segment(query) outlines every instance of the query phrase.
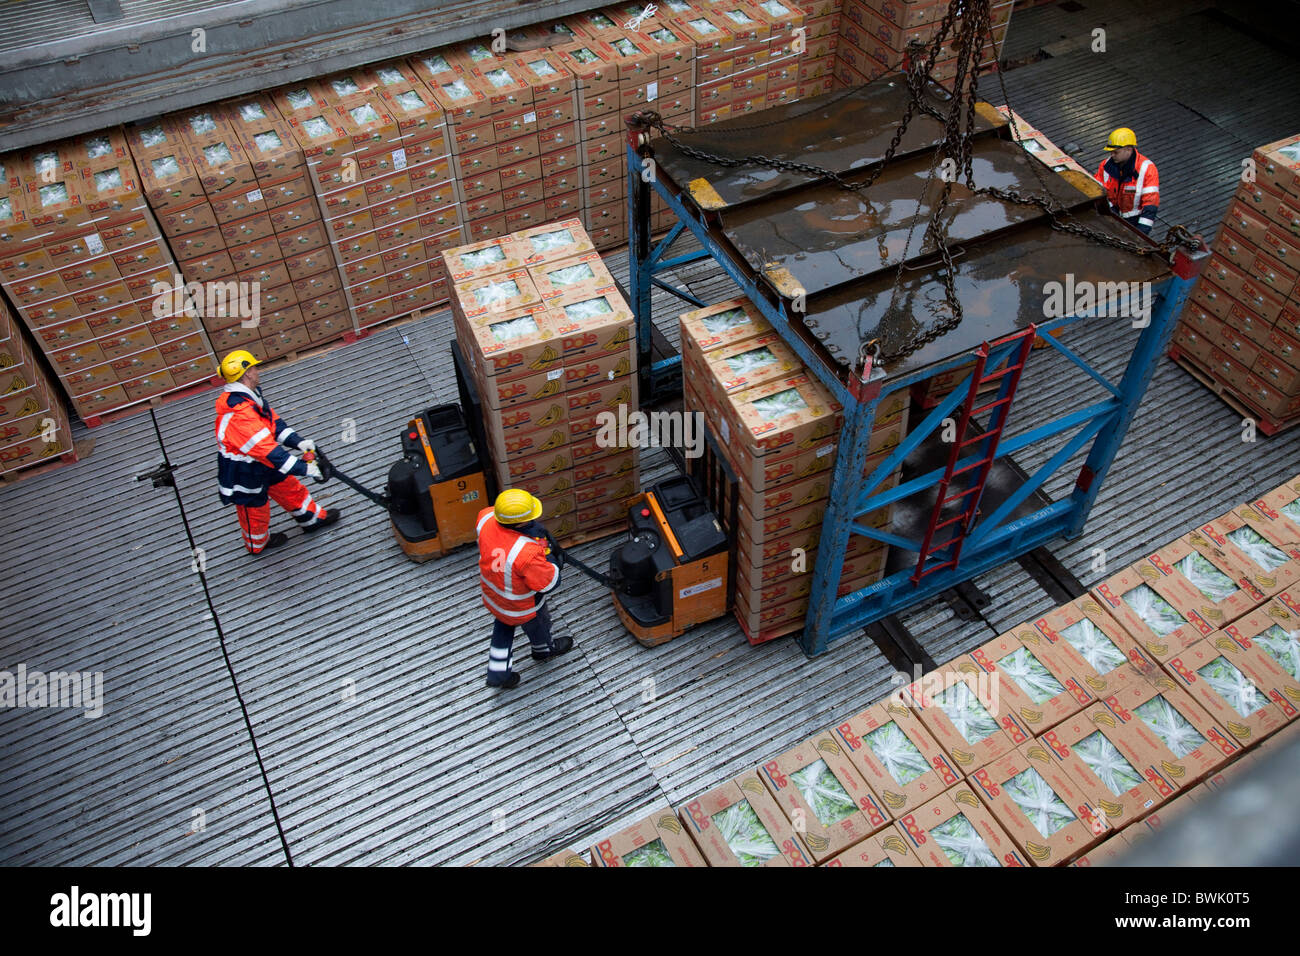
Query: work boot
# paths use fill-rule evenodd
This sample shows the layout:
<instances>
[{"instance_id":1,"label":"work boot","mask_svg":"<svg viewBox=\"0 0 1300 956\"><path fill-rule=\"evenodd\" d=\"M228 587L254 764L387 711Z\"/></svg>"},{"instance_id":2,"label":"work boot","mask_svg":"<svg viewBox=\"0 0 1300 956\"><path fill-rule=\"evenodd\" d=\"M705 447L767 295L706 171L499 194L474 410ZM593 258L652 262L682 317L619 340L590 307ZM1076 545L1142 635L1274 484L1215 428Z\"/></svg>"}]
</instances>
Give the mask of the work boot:
<instances>
[{"instance_id":1,"label":"work boot","mask_svg":"<svg viewBox=\"0 0 1300 956\"><path fill-rule=\"evenodd\" d=\"M567 635L563 635L553 639L551 650L542 652L533 651L532 657L535 661L544 662L564 654L571 650L573 646L573 638Z\"/></svg>"},{"instance_id":2,"label":"work boot","mask_svg":"<svg viewBox=\"0 0 1300 956\"><path fill-rule=\"evenodd\" d=\"M249 552L255 556L258 554L264 553L287 543L288 539L288 535L283 532L276 532L271 535L266 543L259 552Z\"/></svg>"},{"instance_id":3,"label":"work boot","mask_svg":"<svg viewBox=\"0 0 1300 956\"><path fill-rule=\"evenodd\" d=\"M489 677L486 682L488 687L504 690L512 689L518 686L521 680L520 675L516 672L511 672L507 673L501 682L495 682Z\"/></svg>"},{"instance_id":4,"label":"work boot","mask_svg":"<svg viewBox=\"0 0 1300 956\"><path fill-rule=\"evenodd\" d=\"M328 527L339 521L341 517L341 511L337 508L328 510L325 516L313 524L303 527L303 534L309 534Z\"/></svg>"}]
</instances>

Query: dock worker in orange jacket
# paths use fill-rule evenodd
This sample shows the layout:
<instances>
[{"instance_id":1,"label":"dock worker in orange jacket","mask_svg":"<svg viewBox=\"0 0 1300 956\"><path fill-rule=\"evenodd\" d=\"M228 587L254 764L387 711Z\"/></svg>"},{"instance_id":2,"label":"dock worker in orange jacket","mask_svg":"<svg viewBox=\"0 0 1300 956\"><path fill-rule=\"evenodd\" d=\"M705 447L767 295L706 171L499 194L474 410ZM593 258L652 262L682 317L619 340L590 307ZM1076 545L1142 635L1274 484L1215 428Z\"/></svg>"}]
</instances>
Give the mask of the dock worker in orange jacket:
<instances>
[{"instance_id":1,"label":"dock worker in orange jacket","mask_svg":"<svg viewBox=\"0 0 1300 956\"><path fill-rule=\"evenodd\" d=\"M1145 234L1150 234L1159 206L1159 179L1156 164L1137 151L1137 139L1132 129L1121 127L1111 133L1105 150L1112 154L1101 163L1094 178L1104 187L1111 209Z\"/></svg>"},{"instance_id":2,"label":"dock worker in orange jacket","mask_svg":"<svg viewBox=\"0 0 1300 956\"><path fill-rule=\"evenodd\" d=\"M498 495L493 507L481 510L477 520L480 579L483 603L495 619L491 641L487 677L487 686L508 689L518 686L521 677L510 669L515 628L520 625L529 639L534 661L545 661L566 653L574 645L571 637L552 638L549 611L545 604L545 595L553 591L560 583L560 558L550 552L544 530L539 522L542 512L542 503L524 489L507 489Z\"/></svg>"},{"instance_id":3,"label":"dock worker in orange jacket","mask_svg":"<svg viewBox=\"0 0 1300 956\"><path fill-rule=\"evenodd\" d=\"M290 453L290 449L314 454L315 443L301 437L273 412L260 390L259 360L246 350L235 350L222 359L220 368L227 385L216 400L216 437L219 448L218 481L222 503L235 505L246 549L255 555L283 544L289 539L283 532L270 533L268 497L290 513L306 534L316 532L337 522L341 516L339 509L326 510L316 502L298 477L322 478L318 464Z\"/></svg>"}]
</instances>

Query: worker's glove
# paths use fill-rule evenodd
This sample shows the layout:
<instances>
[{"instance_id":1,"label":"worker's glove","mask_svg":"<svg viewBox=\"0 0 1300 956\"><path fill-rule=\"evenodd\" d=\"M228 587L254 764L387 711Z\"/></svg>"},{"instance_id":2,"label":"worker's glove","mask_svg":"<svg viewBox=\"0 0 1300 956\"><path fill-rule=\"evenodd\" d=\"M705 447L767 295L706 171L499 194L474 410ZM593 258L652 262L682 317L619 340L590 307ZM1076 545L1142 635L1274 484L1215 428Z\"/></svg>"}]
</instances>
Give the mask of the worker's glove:
<instances>
[{"instance_id":1,"label":"worker's glove","mask_svg":"<svg viewBox=\"0 0 1300 956\"><path fill-rule=\"evenodd\" d=\"M319 465L314 462L307 464L307 475L319 482L324 482L324 477Z\"/></svg>"},{"instance_id":2,"label":"worker's glove","mask_svg":"<svg viewBox=\"0 0 1300 956\"><path fill-rule=\"evenodd\" d=\"M316 443L309 439L300 439L298 446L299 450L314 453L317 449Z\"/></svg>"}]
</instances>

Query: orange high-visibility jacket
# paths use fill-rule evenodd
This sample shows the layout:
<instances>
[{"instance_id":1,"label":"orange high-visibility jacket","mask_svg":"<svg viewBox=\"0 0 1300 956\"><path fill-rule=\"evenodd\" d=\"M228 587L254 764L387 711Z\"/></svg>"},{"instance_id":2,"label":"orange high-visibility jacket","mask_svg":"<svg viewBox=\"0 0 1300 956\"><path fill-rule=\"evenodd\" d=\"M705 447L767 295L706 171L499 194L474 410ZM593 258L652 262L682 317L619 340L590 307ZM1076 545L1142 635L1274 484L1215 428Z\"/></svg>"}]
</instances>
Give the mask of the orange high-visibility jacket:
<instances>
[{"instance_id":1,"label":"orange high-visibility jacket","mask_svg":"<svg viewBox=\"0 0 1300 956\"><path fill-rule=\"evenodd\" d=\"M297 433L275 414L260 393L236 381L227 385L217 398L215 433L219 451L218 483L222 500L227 503L258 507L266 503L269 488L289 475L304 477L307 473L307 464L287 450L298 448L301 440Z\"/></svg>"},{"instance_id":2,"label":"orange high-visibility jacket","mask_svg":"<svg viewBox=\"0 0 1300 956\"><path fill-rule=\"evenodd\" d=\"M1095 177L1104 187L1111 206L1115 211L1129 222L1149 230L1154 224L1154 218L1159 205L1159 182L1157 166L1135 149L1133 170L1135 178L1120 180L1121 171L1109 157L1101 163Z\"/></svg>"},{"instance_id":3,"label":"orange high-visibility jacket","mask_svg":"<svg viewBox=\"0 0 1300 956\"><path fill-rule=\"evenodd\" d=\"M547 544L543 541L526 536L497 522L492 507L478 513L477 530L480 555L480 580L483 603L496 618L506 624L519 625L531 620L544 601L543 595L559 584L560 569L546 558Z\"/></svg>"}]
</instances>

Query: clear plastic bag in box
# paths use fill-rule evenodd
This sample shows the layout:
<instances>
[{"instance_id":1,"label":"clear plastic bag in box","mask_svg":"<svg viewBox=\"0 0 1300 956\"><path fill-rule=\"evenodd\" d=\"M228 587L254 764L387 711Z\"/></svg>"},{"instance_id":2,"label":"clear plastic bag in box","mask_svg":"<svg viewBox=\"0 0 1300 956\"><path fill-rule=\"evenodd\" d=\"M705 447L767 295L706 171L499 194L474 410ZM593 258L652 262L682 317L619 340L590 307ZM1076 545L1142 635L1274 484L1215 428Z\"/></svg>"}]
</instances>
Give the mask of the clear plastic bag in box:
<instances>
[{"instance_id":1,"label":"clear plastic bag in box","mask_svg":"<svg viewBox=\"0 0 1300 956\"><path fill-rule=\"evenodd\" d=\"M451 68L446 60L442 55L434 54L434 55L424 58L422 62L432 73L449 72Z\"/></svg>"},{"instance_id":2,"label":"clear plastic bag in box","mask_svg":"<svg viewBox=\"0 0 1300 956\"><path fill-rule=\"evenodd\" d=\"M224 143L221 143L203 147L203 155L210 166L219 166L233 161L232 155L228 147Z\"/></svg>"},{"instance_id":3,"label":"clear plastic bag in box","mask_svg":"<svg viewBox=\"0 0 1300 956\"><path fill-rule=\"evenodd\" d=\"M1002 788L1024 813L1034 827L1046 838L1078 819L1069 807L1032 766L1002 783Z\"/></svg>"},{"instance_id":4,"label":"clear plastic bag in box","mask_svg":"<svg viewBox=\"0 0 1300 956\"><path fill-rule=\"evenodd\" d=\"M547 273L547 277L552 285L561 286L566 286L597 278L595 274L588 263L580 263L576 265L563 268Z\"/></svg>"},{"instance_id":5,"label":"clear plastic bag in box","mask_svg":"<svg viewBox=\"0 0 1300 956\"><path fill-rule=\"evenodd\" d=\"M190 124L194 132L199 135L204 135L215 131L217 127L214 119L210 114L204 113L195 114L190 117Z\"/></svg>"},{"instance_id":6,"label":"clear plastic bag in box","mask_svg":"<svg viewBox=\"0 0 1300 956\"><path fill-rule=\"evenodd\" d=\"M123 184L121 174L118 168L115 167L110 169L96 172L94 178L96 189L101 192L106 190L120 188Z\"/></svg>"},{"instance_id":7,"label":"clear plastic bag in box","mask_svg":"<svg viewBox=\"0 0 1300 956\"><path fill-rule=\"evenodd\" d=\"M1100 674L1104 674L1124 664L1127 659L1124 654L1103 631L1086 617L1060 631L1061 636Z\"/></svg>"},{"instance_id":8,"label":"clear plastic bag in box","mask_svg":"<svg viewBox=\"0 0 1300 956\"><path fill-rule=\"evenodd\" d=\"M7 220L12 214L12 201L7 197L0 197L0 220Z\"/></svg>"},{"instance_id":9,"label":"clear plastic bag in box","mask_svg":"<svg viewBox=\"0 0 1300 956\"><path fill-rule=\"evenodd\" d=\"M564 311L567 318L576 321L590 319L600 315L612 313L614 310L604 295L565 306Z\"/></svg>"},{"instance_id":10,"label":"clear plastic bag in box","mask_svg":"<svg viewBox=\"0 0 1300 956\"><path fill-rule=\"evenodd\" d=\"M761 347L734 355L726 359L726 363L733 375L740 376L748 375L776 362L776 357L768 347Z\"/></svg>"},{"instance_id":11,"label":"clear plastic bag in box","mask_svg":"<svg viewBox=\"0 0 1300 956\"><path fill-rule=\"evenodd\" d=\"M968 743L974 745L998 731L997 722L966 683L956 683L935 697L934 701L947 716L957 730Z\"/></svg>"},{"instance_id":12,"label":"clear plastic bag in box","mask_svg":"<svg viewBox=\"0 0 1300 956\"><path fill-rule=\"evenodd\" d=\"M398 94L394 97L397 102L404 110L413 111L423 108L426 104L417 92L413 90L407 90Z\"/></svg>"},{"instance_id":13,"label":"clear plastic bag in box","mask_svg":"<svg viewBox=\"0 0 1300 956\"><path fill-rule=\"evenodd\" d=\"M528 64L531 70L538 76L544 77L556 74L558 71L549 63L545 60L538 60Z\"/></svg>"},{"instance_id":14,"label":"clear plastic bag in box","mask_svg":"<svg viewBox=\"0 0 1300 956\"><path fill-rule=\"evenodd\" d=\"M271 130L256 134L254 137L254 143L260 151L267 152L278 149L283 145L281 139L275 131Z\"/></svg>"},{"instance_id":15,"label":"clear plastic bag in box","mask_svg":"<svg viewBox=\"0 0 1300 956\"><path fill-rule=\"evenodd\" d=\"M895 722L891 721L864 736L864 741L873 754L884 764L887 771L900 786L905 786L930 770L924 756Z\"/></svg>"},{"instance_id":16,"label":"clear plastic bag in box","mask_svg":"<svg viewBox=\"0 0 1300 956\"><path fill-rule=\"evenodd\" d=\"M496 281L480 287L473 290L475 299L479 306L489 306L497 302L504 301L519 294L520 290L515 280L506 279L500 281Z\"/></svg>"},{"instance_id":17,"label":"clear plastic bag in box","mask_svg":"<svg viewBox=\"0 0 1300 956\"><path fill-rule=\"evenodd\" d=\"M742 25L754 22L743 10L735 9L736 10L726 11L726 16L738 24Z\"/></svg>"},{"instance_id":18,"label":"clear plastic bag in box","mask_svg":"<svg viewBox=\"0 0 1300 956\"><path fill-rule=\"evenodd\" d=\"M504 251L496 244L478 250L461 255L461 262L470 269L478 269L504 260L506 256Z\"/></svg>"},{"instance_id":19,"label":"clear plastic bag in box","mask_svg":"<svg viewBox=\"0 0 1300 956\"><path fill-rule=\"evenodd\" d=\"M778 418L806 410L808 406L799 393L797 389L791 388L780 392L753 400L749 404L758 414L763 421L772 421Z\"/></svg>"},{"instance_id":20,"label":"clear plastic bag in box","mask_svg":"<svg viewBox=\"0 0 1300 956\"><path fill-rule=\"evenodd\" d=\"M1113 795L1118 796L1137 786L1143 782L1142 777L1107 737L1099 730L1073 744L1073 750L1102 782Z\"/></svg>"},{"instance_id":21,"label":"clear plastic bag in box","mask_svg":"<svg viewBox=\"0 0 1300 956\"><path fill-rule=\"evenodd\" d=\"M742 325L749 324L751 320L745 310L741 308L734 308L702 318L702 324L711 335L718 335L731 329Z\"/></svg>"},{"instance_id":22,"label":"clear plastic bag in box","mask_svg":"<svg viewBox=\"0 0 1300 956\"><path fill-rule=\"evenodd\" d=\"M111 141L107 136L92 136L85 141L88 158L99 158L111 154L113 149Z\"/></svg>"},{"instance_id":23,"label":"clear plastic bag in box","mask_svg":"<svg viewBox=\"0 0 1300 956\"><path fill-rule=\"evenodd\" d=\"M166 143L166 135L160 126L154 126L141 130L140 135L140 139L143 145L152 148Z\"/></svg>"},{"instance_id":24,"label":"clear plastic bag in box","mask_svg":"<svg viewBox=\"0 0 1300 956\"><path fill-rule=\"evenodd\" d=\"M574 51L570 51L571 55L581 64L585 64L598 61L599 57L595 53L584 47Z\"/></svg>"},{"instance_id":25,"label":"clear plastic bag in box","mask_svg":"<svg viewBox=\"0 0 1300 956\"><path fill-rule=\"evenodd\" d=\"M574 243L575 239L571 231L567 229L559 229L531 236L529 240L534 253L542 254Z\"/></svg>"},{"instance_id":26,"label":"clear plastic bag in box","mask_svg":"<svg viewBox=\"0 0 1300 956\"><path fill-rule=\"evenodd\" d=\"M963 814L959 813L949 820L931 829L929 833L948 859L954 866L971 867L996 867L1000 865L975 828Z\"/></svg>"},{"instance_id":27,"label":"clear plastic bag in box","mask_svg":"<svg viewBox=\"0 0 1300 956\"><path fill-rule=\"evenodd\" d=\"M1065 688L1051 673L1027 648L1022 647L995 662L1036 704L1041 704L1064 692Z\"/></svg>"},{"instance_id":28,"label":"clear plastic bag in box","mask_svg":"<svg viewBox=\"0 0 1300 956\"><path fill-rule=\"evenodd\" d=\"M630 41L625 38L620 38L610 41L612 45L620 55L627 56L635 55L640 52Z\"/></svg>"},{"instance_id":29,"label":"clear plastic bag in box","mask_svg":"<svg viewBox=\"0 0 1300 956\"><path fill-rule=\"evenodd\" d=\"M1199 592L1209 600L1216 603L1226 599L1239 589L1233 580L1197 551L1193 551L1175 564L1176 568L1186 577Z\"/></svg>"},{"instance_id":30,"label":"clear plastic bag in box","mask_svg":"<svg viewBox=\"0 0 1300 956\"><path fill-rule=\"evenodd\" d=\"M52 174L58 174L60 171L60 164L57 152L38 152L33 159L33 165L39 175L44 176Z\"/></svg>"},{"instance_id":31,"label":"clear plastic bag in box","mask_svg":"<svg viewBox=\"0 0 1300 956\"><path fill-rule=\"evenodd\" d=\"M449 83L445 84L441 87L447 95L454 99L459 99L471 97L472 93L467 84L462 79L457 79Z\"/></svg>"},{"instance_id":32,"label":"clear plastic bag in box","mask_svg":"<svg viewBox=\"0 0 1300 956\"><path fill-rule=\"evenodd\" d=\"M1300 498L1298 498L1282 506L1281 512L1295 522L1300 523Z\"/></svg>"},{"instance_id":33,"label":"clear plastic bag in box","mask_svg":"<svg viewBox=\"0 0 1300 956\"><path fill-rule=\"evenodd\" d=\"M315 101L312 95L306 89L299 89L290 91L285 94L286 98L293 109L306 109L310 108L314 105Z\"/></svg>"},{"instance_id":34,"label":"clear plastic bag in box","mask_svg":"<svg viewBox=\"0 0 1300 956\"><path fill-rule=\"evenodd\" d=\"M1273 625L1253 639L1293 678L1300 682L1300 630L1288 631L1278 625Z\"/></svg>"},{"instance_id":35,"label":"clear plastic bag in box","mask_svg":"<svg viewBox=\"0 0 1300 956\"><path fill-rule=\"evenodd\" d=\"M329 123L323 118L318 116L309 119L303 122L302 126L304 130L310 137L315 138L330 135L332 128Z\"/></svg>"},{"instance_id":36,"label":"clear plastic bag in box","mask_svg":"<svg viewBox=\"0 0 1300 956\"><path fill-rule=\"evenodd\" d=\"M154 175L160 179L177 174L179 171L179 165L174 156L168 156L151 160L151 167Z\"/></svg>"},{"instance_id":37,"label":"clear plastic bag in box","mask_svg":"<svg viewBox=\"0 0 1300 956\"><path fill-rule=\"evenodd\" d=\"M853 814L857 807L823 759L818 760L791 774L790 778L798 788L819 823L828 827Z\"/></svg>"},{"instance_id":38,"label":"clear plastic bag in box","mask_svg":"<svg viewBox=\"0 0 1300 956\"><path fill-rule=\"evenodd\" d=\"M515 81L508 71L503 68L498 68L493 70L489 70L484 74L495 88L499 88L513 84Z\"/></svg>"},{"instance_id":39,"label":"clear plastic bag in box","mask_svg":"<svg viewBox=\"0 0 1300 956\"><path fill-rule=\"evenodd\" d=\"M238 109L239 114L243 122L254 122L266 118L266 114L263 108L260 104L254 102L241 104Z\"/></svg>"},{"instance_id":40,"label":"clear plastic bag in box","mask_svg":"<svg viewBox=\"0 0 1300 956\"><path fill-rule=\"evenodd\" d=\"M392 68L385 67L381 67L376 70L376 73L382 83L387 86L402 84L406 80L400 71Z\"/></svg>"},{"instance_id":41,"label":"clear plastic bag in box","mask_svg":"<svg viewBox=\"0 0 1300 956\"><path fill-rule=\"evenodd\" d=\"M724 840L743 866L751 867L758 866L778 855L779 849L748 802L742 799L731 806L712 815L711 820L718 829Z\"/></svg>"},{"instance_id":42,"label":"clear plastic bag in box","mask_svg":"<svg viewBox=\"0 0 1300 956\"><path fill-rule=\"evenodd\" d=\"M1187 623L1186 619L1152 588L1144 583L1122 595L1122 600L1159 636L1165 636Z\"/></svg>"},{"instance_id":43,"label":"clear plastic bag in box","mask_svg":"<svg viewBox=\"0 0 1300 956\"><path fill-rule=\"evenodd\" d=\"M42 207L68 201L69 195L66 186L63 182L58 182L50 185L44 186L39 189L39 196Z\"/></svg>"},{"instance_id":44,"label":"clear plastic bag in box","mask_svg":"<svg viewBox=\"0 0 1300 956\"><path fill-rule=\"evenodd\" d=\"M709 34L714 32L718 32L718 27L713 24L709 21L701 18L689 21L689 24L698 32L702 34Z\"/></svg>"},{"instance_id":45,"label":"clear plastic bag in box","mask_svg":"<svg viewBox=\"0 0 1300 956\"><path fill-rule=\"evenodd\" d=\"M486 47L481 44L473 44L468 48L468 52L472 60L477 63L494 57L494 54Z\"/></svg>"},{"instance_id":46,"label":"clear plastic bag in box","mask_svg":"<svg viewBox=\"0 0 1300 956\"><path fill-rule=\"evenodd\" d=\"M1241 716L1246 717L1267 706L1267 697L1237 668L1220 655L1196 671L1215 692L1225 699Z\"/></svg>"},{"instance_id":47,"label":"clear plastic bag in box","mask_svg":"<svg viewBox=\"0 0 1300 956\"><path fill-rule=\"evenodd\" d=\"M495 340L499 342L506 342L538 333L538 327L533 317L529 316L524 316L490 325Z\"/></svg>"},{"instance_id":48,"label":"clear plastic bag in box","mask_svg":"<svg viewBox=\"0 0 1300 956\"><path fill-rule=\"evenodd\" d=\"M1277 152L1291 162L1300 162L1300 143L1294 143L1279 148Z\"/></svg>"},{"instance_id":49,"label":"clear plastic bag in box","mask_svg":"<svg viewBox=\"0 0 1300 956\"><path fill-rule=\"evenodd\" d=\"M876 867L895 867L895 865L891 859L885 858L873 866Z\"/></svg>"},{"instance_id":50,"label":"clear plastic bag in box","mask_svg":"<svg viewBox=\"0 0 1300 956\"><path fill-rule=\"evenodd\" d=\"M1206 742L1201 735L1162 695L1157 696L1135 708L1134 712L1157 734L1176 758L1180 759Z\"/></svg>"},{"instance_id":51,"label":"clear plastic bag in box","mask_svg":"<svg viewBox=\"0 0 1300 956\"><path fill-rule=\"evenodd\" d=\"M332 87L336 94L342 97L359 94L361 91L359 87L351 77L337 77L330 81Z\"/></svg>"},{"instance_id":52,"label":"clear plastic bag in box","mask_svg":"<svg viewBox=\"0 0 1300 956\"><path fill-rule=\"evenodd\" d=\"M656 839L625 854L622 859L623 865L629 867L671 867L676 866L661 839Z\"/></svg>"},{"instance_id":53,"label":"clear plastic bag in box","mask_svg":"<svg viewBox=\"0 0 1300 956\"><path fill-rule=\"evenodd\" d=\"M650 34L651 37L661 43L672 43L678 40L677 36L667 29L662 27L652 31Z\"/></svg>"},{"instance_id":54,"label":"clear plastic bag in box","mask_svg":"<svg viewBox=\"0 0 1300 956\"><path fill-rule=\"evenodd\" d=\"M1288 556L1248 525L1244 525L1238 529L1228 532L1227 537L1255 563L1266 571L1271 571L1287 562Z\"/></svg>"},{"instance_id":55,"label":"clear plastic bag in box","mask_svg":"<svg viewBox=\"0 0 1300 956\"><path fill-rule=\"evenodd\" d=\"M367 103L354 108L349 111L354 121L360 124L379 122L380 116L373 106Z\"/></svg>"},{"instance_id":56,"label":"clear plastic bag in box","mask_svg":"<svg viewBox=\"0 0 1300 956\"><path fill-rule=\"evenodd\" d=\"M775 16L783 16L790 13L789 9L777 0L763 0L759 4L765 12Z\"/></svg>"}]
</instances>

